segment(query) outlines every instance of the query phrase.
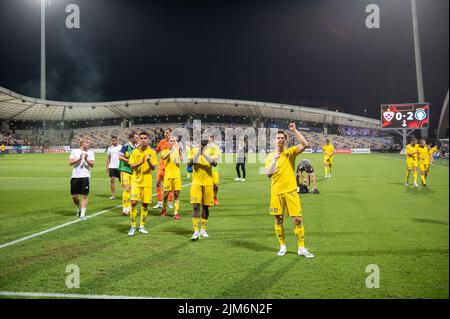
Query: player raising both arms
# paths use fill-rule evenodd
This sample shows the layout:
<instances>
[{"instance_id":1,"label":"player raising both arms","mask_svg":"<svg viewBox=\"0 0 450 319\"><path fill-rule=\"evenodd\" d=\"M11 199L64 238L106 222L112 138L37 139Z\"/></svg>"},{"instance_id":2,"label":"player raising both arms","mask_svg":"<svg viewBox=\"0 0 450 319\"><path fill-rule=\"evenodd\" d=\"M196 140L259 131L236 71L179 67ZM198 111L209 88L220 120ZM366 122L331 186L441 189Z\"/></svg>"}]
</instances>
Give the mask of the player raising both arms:
<instances>
[{"instance_id":1,"label":"player raising both arms","mask_svg":"<svg viewBox=\"0 0 450 319\"><path fill-rule=\"evenodd\" d=\"M416 138L412 138L410 142L411 143L406 146L405 152L406 150L406 162L407 170L405 180L405 186L409 186L409 177L411 173L411 171L413 171L414 177L414 185L415 187L419 187L418 182L417 184L418 178L418 153L417 140Z\"/></svg>"},{"instance_id":2,"label":"player raising both arms","mask_svg":"<svg viewBox=\"0 0 450 319\"><path fill-rule=\"evenodd\" d=\"M326 139L326 143L322 148L324 158L324 162L325 178L331 178L333 161L334 155L335 153L335 149L333 144L331 144L329 139Z\"/></svg>"},{"instance_id":3,"label":"player raising both arms","mask_svg":"<svg viewBox=\"0 0 450 319\"><path fill-rule=\"evenodd\" d=\"M206 232L206 227L209 217L209 207L214 205L214 196L213 187L214 181L212 168L218 164L214 161L211 149L207 147L209 140L201 140L201 147L194 149L187 165L193 168L191 192L190 195L190 201L193 206L193 213L192 220L194 231L194 233L191 239L196 241L201 236L205 238L210 237ZM202 207L201 222L201 231L199 231L199 227L200 207Z\"/></svg>"},{"instance_id":4,"label":"player raising both arms","mask_svg":"<svg viewBox=\"0 0 450 319\"><path fill-rule=\"evenodd\" d=\"M129 160L131 156L133 150L139 146L139 134L133 132L129 134L129 143L123 146L120 151L119 156L120 163L119 164L120 178L121 184L123 188L122 199L122 215L128 216L130 212L131 208L131 203L130 199L131 195L131 179L133 170L129 164Z\"/></svg>"},{"instance_id":5,"label":"player raising both arms","mask_svg":"<svg viewBox=\"0 0 450 319\"><path fill-rule=\"evenodd\" d=\"M164 186L163 209L160 216L164 217L166 215L167 205L169 195L172 191L174 195L174 205L175 209L174 214L174 219L180 219L179 210L179 197L181 189L181 177L180 164L182 160L182 154L178 143L175 137L169 137L169 149L162 151L161 156L161 160L164 161L165 170L164 179Z\"/></svg>"},{"instance_id":6,"label":"player raising both arms","mask_svg":"<svg viewBox=\"0 0 450 319\"><path fill-rule=\"evenodd\" d=\"M157 209L158 208L163 208L163 204L162 202L163 198L162 191L162 186L164 179L165 168L163 160L160 160L158 166L156 178L156 186L158 202L153 208ZM157 155L158 154L165 150L169 148L169 139L172 132L172 128L166 128L164 131L164 138L158 144L155 150ZM169 195L169 208L173 208L172 199L172 191Z\"/></svg>"},{"instance_id":7,"label":"player raising both arms","mask_svg":"<svg viewBox=\"0 0 450 319\"><path fill-rule=\"evenodd\" d=\"M149 142L149 138L147 132L142 132L139 134L140 144L139 148L134 149L129 160L129 164L133 170L131 182L131 210L130 214L131 224L131 228L128 234L130 236L134 235L136 228L136 219L137 215L136 208L139 199L141 202L141 214L139 232L141 233L148 234L148 232L145 228L145 223L148 212L148 204L152 202L152 172L155 168L157 164L157 157L155 151L148 146Z\"/></svg>"},{"instance_id":8,"label":"player raising both arms","mask_svg":"<svg viewBox=\"0 0 450 319\"><path fill-rule=\"evenodd\" d=\"M88 198L90 183L90 171L94 166L95 160L95 156L92 150L90 150L90 140L87 136L80 139L80 149L73 149L69 158L69 165L73 166L73 169L71 179L71 193L74 204L77 206L78 210L77 215L82 220L86 219L85 214L88 202ZM78 196L82 194L82 199L81 206Z\"/></svg>"},{"instance_id":9,"label":"player raising both arms","mask_svg":"<svg viewBox=\"0 0 450 319\"><path fill-rule=\"evenodd\" d=\"M280 130L277 135L277 150L269 154L266 160L265 169L267 175L271 180L271 189L270 212L275 218L275 230L280 246L278 256L284 256L287 251L283 222L285 209L288 215L293 218L294 226L294 232L297 238L298 250L298 255L310 258L314 257L304 246L304 229L302 217L302 212L300 199L297 191L295 165L296 157L306 149L308 145L307 141L297 129L295 124L291 123L288 128L294 133L299 145L290 148L286 148L287 134Z\"/></svg>"}]
</instances>

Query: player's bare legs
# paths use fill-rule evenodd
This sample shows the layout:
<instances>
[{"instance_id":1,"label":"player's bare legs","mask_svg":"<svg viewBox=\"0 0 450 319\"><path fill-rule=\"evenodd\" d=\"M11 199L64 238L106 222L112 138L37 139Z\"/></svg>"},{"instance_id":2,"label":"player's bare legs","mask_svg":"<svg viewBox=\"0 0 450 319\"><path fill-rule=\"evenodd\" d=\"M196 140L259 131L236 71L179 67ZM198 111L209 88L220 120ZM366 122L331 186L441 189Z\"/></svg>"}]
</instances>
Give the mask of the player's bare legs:
<instances>
[{"instance_id":1,"label":"player's bare legs","mask_svg":"<svg viewBox=\"0 0 450 319\"><path fill-rule=\"evenodd\" d=\"M85 212L87 207L88 201L88 196L86 195L82 195L81 208L80 214L80 218L84 219L85 217Z\"/></svg>"},{"instance_id":2,"label":"player's bare legs","mask_svg":"<svg viewBox=\"0 0 450 319\"><path fill-rule=\"evenodd\" d=\"M72 195L72 199L74 203L77 207L78 208L77 217L80 217L81 211L80 201L78 197L78 195L74 194Z\"/></svg>"},{"instance_id":3,"label":"player's bare legs","mask_svg":"<svg viewBox=\"0 0 450 319\"><path fill-rule=\"evenodd\" d=\"M161 212L161 217L165 217L167 211L167 207L169 195L170 191L165 191L163 195L163 208Z\"/></svg>"},{"instance_id":4,"label":"player's bare legs","mask_svg":"<svg viewBox=\"0 0 450 319\"><path fill-rule=\"evenodd\" d=\"M163 206L163 202L162 204L163 199L162 192L162 185L163 181L158 175L156 182L156 186L158 202L153 208L157 209L158 208L162 208Z\"/></svg>"},{"instance_id":5,"label":"player's bare legs","mask_svg":"<svg viewBox=\"0 0 450 319\"><path fill-rule=\"evenodd\" d=\"M219 185L214 184L213 188L214 194L214 205L217 205L215 206L219 205L218 196L217 196L219 189Z\"/></svg>"},{"instance_id":6,"label":"player's bare legs","mask_svg":"<svg viewBox=\"0 0 450 319\"><path fill-rule=\"evenodd\" d=\"M115 177L111 177L110 179L111 187L110 185L111 191L111 199L115 199L116 198L115 189Z\"/></svg>"}]
</instances>

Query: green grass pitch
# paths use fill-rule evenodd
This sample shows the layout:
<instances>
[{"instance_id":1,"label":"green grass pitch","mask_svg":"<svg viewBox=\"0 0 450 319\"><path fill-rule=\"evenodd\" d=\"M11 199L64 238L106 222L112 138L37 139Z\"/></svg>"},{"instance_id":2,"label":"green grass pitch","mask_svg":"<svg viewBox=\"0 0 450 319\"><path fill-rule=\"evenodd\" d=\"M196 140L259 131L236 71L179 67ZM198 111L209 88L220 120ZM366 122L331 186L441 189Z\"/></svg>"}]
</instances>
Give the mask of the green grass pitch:
<instances>
[{"instance_id":1,"label":"green grass pitch","mask_svg":"<svg viewBox=\"0 0 450 319\"><path fill-rule=\"evenodd\" d=\"M296 244L291 220L286 219L288 255L277 257L278 244L274 232L273 219L268 213L270 180L259 173L259 164L247 165L248 178L246 183L234 182L235 170L232 164L221 166L220 206L212 208L208 228L210 238L192 242L191 208L188 203L189 186L183 189L181 197L182 220L176 221L169 217L161 218L158 211L151 210L147 223L148 235L127 236L129 221L117 208L91 219L0 249L0 291L183 298L449 298L449 174L447 162L432 166L429 187L416 189L403 186L405 159L399 155L336 155L332 180L324 180L320 154L306 154L298 157L311 159L317 170L320 194L301 196L306 234L306 246L317 257L308 259L296 255ZM25 154L0 157L0 245L75 220L75 208L68 193L71 169L67 163L68 154ZM98 154L91 182L91 192L87 215L120 205L120 201L109 201L109 184L105 169L105 154ZM80 289L66 288L66 267L69 263L80 266ZM366 267L374 263L380 268L380 289L366 288ZM184 177L183 184L190 182Z\"/></svg>"}]
</instances>

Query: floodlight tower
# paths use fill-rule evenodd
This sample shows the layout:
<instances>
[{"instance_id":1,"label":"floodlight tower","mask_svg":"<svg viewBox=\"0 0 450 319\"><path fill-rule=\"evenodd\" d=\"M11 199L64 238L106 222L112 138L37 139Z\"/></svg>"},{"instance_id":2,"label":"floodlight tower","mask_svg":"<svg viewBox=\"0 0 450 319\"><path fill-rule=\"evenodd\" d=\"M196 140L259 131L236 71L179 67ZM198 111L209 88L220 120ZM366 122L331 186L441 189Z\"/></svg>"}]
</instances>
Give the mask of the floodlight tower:
<instances>
[{"instance_id":1,"label":"floodlight tower","mask_svg":"<svg viewBox=\"0 0 450 319\"><path fill-rule=\"evenodd\" d=\"M46 53L45 46L46 48L45 26L45 14L46 6L50 6L50 0L40 0L41 12L41 69L40 92L40 98L42 99L46 99Z\"/></svg>"},{"instance_id":2,"label":"floodlight tower","mask_svg":"<svg viewBox=\"0 0 450 319\"><path fill-rule=\"evenodd\" d=\"M416 73L418 96L418 103L425 103L425 98L423 78L422 64L421 49L420 40L418 19L417 8L417 0L411 0L412 16L413 25L414 43L415 57ZM427 129L422 129L421 132L423 137L427 137L428 135Z\"/></svg>"}]
</instances>

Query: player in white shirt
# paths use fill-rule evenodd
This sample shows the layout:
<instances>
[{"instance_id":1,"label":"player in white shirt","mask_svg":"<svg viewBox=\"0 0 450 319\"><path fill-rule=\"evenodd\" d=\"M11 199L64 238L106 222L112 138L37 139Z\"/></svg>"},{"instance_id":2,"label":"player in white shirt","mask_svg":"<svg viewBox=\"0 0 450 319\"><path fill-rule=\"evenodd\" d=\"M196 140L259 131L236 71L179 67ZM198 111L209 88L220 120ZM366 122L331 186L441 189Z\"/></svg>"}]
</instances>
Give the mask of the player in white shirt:
<instances>
[{"instance_id":1,"label":"player in white shirt","mask_svg":"<svg viewBox=\"0 0 450 319\"><path fill-rule=\"evenodd\" d=\"M118 142L117 136L111 136L111 145L107 151L106 172L109 173L110 180L111 184L111 192L112 196L109 198L112 200L116 199L115 190L115 178L118 178L120 183L119 159L120 153L122 146Z\"/></svg>"},{"instance_id":2,"label":"player in white shirt","mask_svg":"<svg viewBox=\"0 0 450 319\"><path fill-rule=\"evenodd\" d=\"M71 193L74 204L77 206L78 210L77 216L84 220L86 219L85 214L88 202L89 186L89 182L91 174L90 171L94 166L95 160L95 155L90 149L90 137L84 137L80 139L80 149L73 149L69 158L69 165L73 165L73 169L71 179ZM80 205L79 195L82 195L82 200Z\"/></svg>"}]
</instances>

